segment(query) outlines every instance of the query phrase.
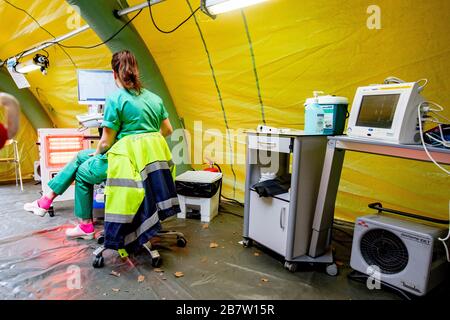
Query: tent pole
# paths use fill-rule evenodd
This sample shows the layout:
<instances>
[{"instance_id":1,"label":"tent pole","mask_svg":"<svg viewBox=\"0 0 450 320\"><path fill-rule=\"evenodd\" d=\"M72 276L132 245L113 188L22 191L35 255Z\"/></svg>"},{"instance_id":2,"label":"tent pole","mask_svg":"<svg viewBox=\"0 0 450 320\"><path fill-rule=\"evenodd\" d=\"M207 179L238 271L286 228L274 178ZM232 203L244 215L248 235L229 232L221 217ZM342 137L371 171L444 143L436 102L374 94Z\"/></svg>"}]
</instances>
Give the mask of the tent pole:
<instances>
[{"instance_id":1,"label":"tent pole","mask_svg":"<svg viewBox=\"0 0 450 320\"><path fill-rule=\"evenodd\" d=\"M146 1L140 4L124 9L117 11L117 14L119 17L142 9L148 7L148 2ZM150 3L152 5L157 4L166 0L151 0Z\"/></svg>"},{"instance_id":2,"label":"tent pole","mask_svg":"<svg viewBox=\"0 0 450 320\"><path fill-rule=\"evenodd\" d=\"M44 41L42 45L39 45L27 51L22 54L20 54L20 58L22 58L31 55L36 52L54 45L59 42L61 42L68 39L73 37L89 29L90 29L89 25L84 25L84 26L77 29L71 32L59 37L45 41ZM19 54L14 57L19 57Z\"/></svg>"},{"instance_id":3,"label":"tent pole","mask_svg":"<svg viewBox=\"0 0 450 320\"><path fill-rule=\"evenodd\" d=\"M71 38L91 28L89 25L86 25L59 37L42 42L42 44L34 47L28 50L21 54L17 54L13 57L22 58L33 54L41 50L52 46L58 43ZM148 7L148 2L146 1L141 4L117 11L115 14L119 17L123 16L128 14L142 9ZM153 5L157 4L166 0L151 0L149 4Z\"/></svg>"}]
</instances>

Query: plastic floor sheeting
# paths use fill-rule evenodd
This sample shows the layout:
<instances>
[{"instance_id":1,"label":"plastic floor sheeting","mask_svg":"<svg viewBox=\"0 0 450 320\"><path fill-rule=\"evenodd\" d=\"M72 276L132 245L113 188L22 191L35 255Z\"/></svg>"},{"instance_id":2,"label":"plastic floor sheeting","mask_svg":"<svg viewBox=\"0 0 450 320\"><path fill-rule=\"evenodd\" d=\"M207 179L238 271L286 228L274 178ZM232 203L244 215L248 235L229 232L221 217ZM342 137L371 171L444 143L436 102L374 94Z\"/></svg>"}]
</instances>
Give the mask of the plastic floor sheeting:
<instances>
[{"instance_id":1,"label":"plastic floor sheeting","mask_svg":"<svg viewBox=\"0 0 450 320\"><path fill-rule=\"evenodd\" d=\"M319 270L314 270L308 266L293 274L283 268L283 259L260 247L244 248L238 243L241 239L243 219L234 215L222 213L211 222L207 228L198 220L174 218L164 224L166 230L173 229L184 232L189 244L184 248L178 248L172 239L160 239L163 262L159 270L153 268L148 254L144 251L129 257L132 264L121 260L115 252L105 251L105 267L97 270L92 267L93 251L98 246L96 241L66 240L64 231L74 220L72 202L56 203L56 217L37 217L22 210L23 203L37 198L40 187L28 182L23 193L14 186L0 185L0 299L213 299L390 299L399 299L395 294L381 290L369 291L363 284L348 280L349 239L341 239L342 246L337 244L337 259L344 262L339 276L331 277ZM242 210L233 207L227 210L241 214ZM175 272L182 272L184 276L176 277ZM214 248L210 247L211 242L218 245Z\"/></svg>"}]
</instances>

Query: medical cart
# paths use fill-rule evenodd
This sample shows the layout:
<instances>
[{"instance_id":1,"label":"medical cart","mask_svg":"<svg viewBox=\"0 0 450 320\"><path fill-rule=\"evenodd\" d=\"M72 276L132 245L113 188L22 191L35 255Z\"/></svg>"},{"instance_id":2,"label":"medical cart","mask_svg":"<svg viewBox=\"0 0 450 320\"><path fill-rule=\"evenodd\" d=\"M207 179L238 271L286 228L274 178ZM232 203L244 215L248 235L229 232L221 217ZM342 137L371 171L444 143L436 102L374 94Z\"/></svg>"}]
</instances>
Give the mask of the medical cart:
<instances>
[{"instance_id":1,"label":"medical cart","mask_svg":"<svg viewBox=\"0 0 450 320\"><path fill-rule=\"evenodd\" d=\"M327 141L327 137L322 135L305 135L302 131L276 134L252 132L247 132L247 151L243 243L245 247L251 246L254 241L283 256L285 260L285 268L292 272L296 271L299 262L327 264L327 273L331 275L337 275L337 268L333 260L333 256L330 246L326 246L328 250L319 256L313 257L309 256L312 231L312 226L321 176L324 163ZM277 176L292 174L289 192L271 197L260 197L253 187L266 173L271 173Z\"/></svg>"}]
</instances>

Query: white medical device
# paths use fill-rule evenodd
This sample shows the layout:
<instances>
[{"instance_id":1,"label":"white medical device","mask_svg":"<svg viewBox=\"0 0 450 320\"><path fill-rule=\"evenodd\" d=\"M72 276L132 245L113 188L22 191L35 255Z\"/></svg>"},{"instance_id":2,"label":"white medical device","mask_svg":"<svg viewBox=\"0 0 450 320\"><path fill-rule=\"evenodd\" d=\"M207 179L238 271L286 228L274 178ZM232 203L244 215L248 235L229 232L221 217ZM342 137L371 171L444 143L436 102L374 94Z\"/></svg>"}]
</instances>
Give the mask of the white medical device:
<instances>
[{"instance_id":1,"label":"white medical device","mask_svg":"<svg viewBox=\"0 0 450 320\"><path fill-rule=\"evenodd\" d=\"M113 76L113 72L108 70L84 70L80 69L77 71L78 81L78 98L79 104L94 105L102 105L106 102L106 97L118 89Z\"/></svg>"},{"instance_id":2,"label":"white medical device","mask_svg":"<svg viewBox=\"0 0 450 320\"><path fill-rule=\"evenodd\" d=\"M420 94L422 87L416 82L406 83L374 85L358 88L352 106L348 123L347 135L352 137L361 138L399 144L419 144L421 141L419 129L417 109L419 104L425 100Z\"/></svg>"},{"instance_id":3,"label":"white medical device","mask_svg":"<svg viewBox=\"0 0 450 320\"><path fill-rule=\"evenodd\" d=\"M108 96L118 89L115 82L112 71L104 70L78 70L78 100L80 104L89 105L89 113L77 115L77 119L82 126L86 128L91 128L100 127L103 117L103 106Z\"/></svg>"}]
</instances>

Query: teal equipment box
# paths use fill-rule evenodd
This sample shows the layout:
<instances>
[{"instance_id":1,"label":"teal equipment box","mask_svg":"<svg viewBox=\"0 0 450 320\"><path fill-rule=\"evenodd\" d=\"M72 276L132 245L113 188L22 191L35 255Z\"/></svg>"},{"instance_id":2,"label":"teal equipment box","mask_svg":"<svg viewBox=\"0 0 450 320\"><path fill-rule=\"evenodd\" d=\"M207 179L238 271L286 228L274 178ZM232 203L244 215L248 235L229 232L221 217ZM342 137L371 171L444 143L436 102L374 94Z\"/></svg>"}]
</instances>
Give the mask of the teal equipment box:
<instances>
[{"instance_id":1,"label":"teal equipment box","mask_svg":"<svg viewBox=\"0 0 450 320\"><path fill-rule=\"evenodd\" d=\"M348 99L344 97L335 96L329 95L325 95L306 99L305 105L316 103L316 99L318 99L318 104L322 107L324 116L324 126L323 135L342 135L344 130L346 118L348 118Z\"/></svg>"}]
</instances>

